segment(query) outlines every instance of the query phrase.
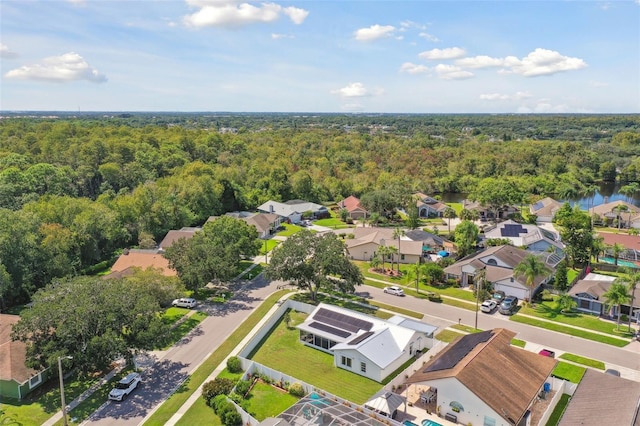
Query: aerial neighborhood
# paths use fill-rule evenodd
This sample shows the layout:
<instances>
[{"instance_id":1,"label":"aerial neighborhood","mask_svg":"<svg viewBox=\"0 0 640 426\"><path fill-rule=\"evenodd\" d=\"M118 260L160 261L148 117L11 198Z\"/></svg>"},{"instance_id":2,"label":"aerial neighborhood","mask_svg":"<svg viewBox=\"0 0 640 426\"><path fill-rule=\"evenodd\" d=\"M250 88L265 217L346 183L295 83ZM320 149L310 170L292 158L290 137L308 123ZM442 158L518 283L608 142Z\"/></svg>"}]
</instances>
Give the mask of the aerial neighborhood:
<instances>
[{"instance_id":1,"label":"aerial neighborhood","mask_svg":"<svg viewBox=\"0 0 640 426\"><path fill-rule=\"evenodd\" d=\"M257 157L250 168L234 156L242 144L223 145L223 138L258 138L253 148L261 148L263 127L233 132L209 132L190 155L208 160L170 158L162 177L132 182L116 159L135 156L122 147L102 166L94 199L47 193L12 199L4 189L28 163L17 155L0 158L0 195L17 205L0 213L0 296L0 424L200 424L243 425L501 426L610 425L640 426L640 213L633 184L619 186L609 196L558 173L558 190L541 190L551 180L518 180L513 176L461 177L465 191L449 175L423 184L380 170L373 160L357 165L344 145L364 146L373 138L386 138L389 127L362 126L360 135L347 125L327 129L341 148L314 158L314 166L279 141L269 141L290 154L293 166L269 162L269 173L256 180L250 173L265 161ZM455 169L483 170L479 162L467 156ZM431 137L419 142L421 153L443 139ZM151 150L158 140L132 129ZM605 164L600 175L631 173ZM314 145L310 140L297 142L301 151ZM629 149L628 135L614 140ZM561 158L552 157L556 168L564 170ZM16 255L1 250L12 242ZM183 131L169 126L166 135ZM176 136L188 149L187 139Z\"/></svg>"}]
</instances>

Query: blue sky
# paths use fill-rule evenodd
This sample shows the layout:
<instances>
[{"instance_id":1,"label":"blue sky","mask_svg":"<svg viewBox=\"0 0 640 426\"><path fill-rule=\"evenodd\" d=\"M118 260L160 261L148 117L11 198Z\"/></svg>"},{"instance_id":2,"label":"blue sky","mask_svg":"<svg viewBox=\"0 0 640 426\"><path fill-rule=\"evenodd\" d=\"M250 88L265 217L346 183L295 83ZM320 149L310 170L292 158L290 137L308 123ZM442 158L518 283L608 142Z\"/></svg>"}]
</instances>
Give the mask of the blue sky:
<instances>
[{"instance_id":1,"label":"blue sky","mask_svg":"<svg viewBox=\"0 0 640 426\"><path fill-rule=\"evenodd\" d=\"M225 0L68 0L0 0L0 110L311 112L462 113L640 113L640 0L607 1L333 1L249 2Z\"/></svg>"}]
</instances>

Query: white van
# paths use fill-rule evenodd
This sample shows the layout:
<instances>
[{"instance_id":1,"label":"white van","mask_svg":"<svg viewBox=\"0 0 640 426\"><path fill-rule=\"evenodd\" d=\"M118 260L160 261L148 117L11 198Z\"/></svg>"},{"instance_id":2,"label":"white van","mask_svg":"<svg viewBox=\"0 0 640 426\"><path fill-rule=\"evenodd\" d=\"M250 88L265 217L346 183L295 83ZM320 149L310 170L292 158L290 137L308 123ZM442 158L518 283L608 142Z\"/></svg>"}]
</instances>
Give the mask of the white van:
<instances>
[{"instance_id":1,"label":"white van","mask_svg":"<svg viewBox=\"0 0 640 426\"><path fill-rule=\"evenodd\" d=\"M172 306L177 307L193 309L197 304L197 301L193 298L181 298L173 300L172 305Z\"/></svg>"}]
</instances>

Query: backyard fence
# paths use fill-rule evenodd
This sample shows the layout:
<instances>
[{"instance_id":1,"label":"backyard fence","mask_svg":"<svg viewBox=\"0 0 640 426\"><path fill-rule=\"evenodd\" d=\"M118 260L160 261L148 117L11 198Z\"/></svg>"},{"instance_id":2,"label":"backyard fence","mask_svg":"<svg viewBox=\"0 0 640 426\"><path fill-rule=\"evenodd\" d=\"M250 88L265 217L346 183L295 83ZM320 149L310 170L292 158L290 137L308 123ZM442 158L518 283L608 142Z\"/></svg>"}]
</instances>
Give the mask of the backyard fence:
<instances>
[{"instance_id":1,"label":"backyard fence","mask_svg":"<svg viewBox=\"0 0 640 426\"><path fill-rule=\"evenodd\" d=\"M433 339L435 343L428 351L422 354L410 365L387 384L383 387L389 391L399 390L404 383L407 377L411 376L413 374L438 353L444 349L448 344L448 343Z\"/></svg>"},{"instance_id":2,"label":"backyard fence","mask_svg":"<svg viewBox=\"0 0 640 426\"><path fill-rule=\"evenodd\" d=\"M551 383L551 388L556 391L547 408L543 414L538 424L541 425L546 425L549 419L563 394L567 394L572 396L575 391L578 385L561 379L555 378L551 378L547 381Z\"/></svg>"}]
</instances>

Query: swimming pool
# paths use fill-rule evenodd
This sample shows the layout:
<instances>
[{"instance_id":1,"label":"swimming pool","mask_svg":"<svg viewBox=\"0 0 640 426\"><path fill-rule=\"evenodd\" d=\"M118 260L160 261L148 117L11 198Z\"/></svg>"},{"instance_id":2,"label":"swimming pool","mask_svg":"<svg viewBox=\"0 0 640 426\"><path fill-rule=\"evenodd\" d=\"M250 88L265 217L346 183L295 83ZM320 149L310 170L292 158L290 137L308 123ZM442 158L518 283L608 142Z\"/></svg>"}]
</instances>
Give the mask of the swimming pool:
<instances>
[{"instance_id":1,"label":"swimming pool","mask_svg":"<svg viewBox=\"0 0 640 426\"><path fill-rule=\"evenodd\" d=\"M408 420L404 420L406 421L403 421L403 425L406 426L418 426L418 425Z\"/></svg>"},{"instance_id":2,"label":"swimming pool","mask_svg":"<svg viewBox=\"0 0 640 426\"><path fill-rule=\"evenodd\" d=\"M426 419L422 421L422 426L442 426L441 424L436 422L429 419Z\"/></svg>"},{"instance_id":3,"label":"swimming pool","mask_svg":"<svg viewBox=\"0 0 640 426\"><path fill-rule=\"evenodd\" d=\"M628 261L620 259L618 259L618 264L619 266L623 266L635 268L639 268L639 266L633 262ZM603 262L611 264L615 264L615 259L610 257L602 257L598 259Z\"/></svg>"}]
</instances>

